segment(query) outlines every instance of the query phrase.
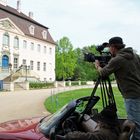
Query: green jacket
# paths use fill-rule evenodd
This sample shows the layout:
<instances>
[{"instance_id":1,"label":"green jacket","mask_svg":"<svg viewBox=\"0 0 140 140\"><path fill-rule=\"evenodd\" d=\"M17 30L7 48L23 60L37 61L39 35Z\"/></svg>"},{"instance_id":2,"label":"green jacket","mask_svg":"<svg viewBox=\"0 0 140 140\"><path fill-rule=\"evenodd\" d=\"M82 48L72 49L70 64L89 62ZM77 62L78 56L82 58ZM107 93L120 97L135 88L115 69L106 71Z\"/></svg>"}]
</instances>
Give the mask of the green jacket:
<instances>
[{"instance_id":1,"label":"green jacket","mask_svg":"<svg viewBox=\"0 0 140 140\"><path fill-rule=\"evenodd\" d=\"M100 72L101 75L103 76L107 76L113 73L115 74L116 79L119 89L122 94L124 98L140 98L140 59L138 55L134 53L132 48L128 47L130 48L124 48L119 50L116 56L112 58L111 59L108 64L104 67L103 68Z\"/></svg>"}]
</instances>

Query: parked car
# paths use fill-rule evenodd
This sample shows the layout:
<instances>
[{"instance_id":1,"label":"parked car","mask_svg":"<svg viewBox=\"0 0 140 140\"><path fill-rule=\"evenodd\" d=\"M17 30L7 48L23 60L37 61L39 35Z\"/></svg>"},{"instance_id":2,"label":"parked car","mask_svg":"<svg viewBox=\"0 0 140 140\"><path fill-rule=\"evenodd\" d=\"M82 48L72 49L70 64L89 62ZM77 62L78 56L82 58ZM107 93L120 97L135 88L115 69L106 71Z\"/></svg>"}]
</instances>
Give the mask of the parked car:
<instances>
[{"instance_id":1,"label":"parked car","mask_svg":"<svg viewBox=\"0 0 140 140\"><path fill-rule=\"evenodd\" d=\"M89 124L89 121L92 122L93 126L92 124L93 130L97 124L96 122L98 118L97 117L99 112L98 111L95 107L99 100L101 100L100 97L96 95L95 94L97 88L100 82L100 86L102 89L102 96L104 97L102 100L104 102L105 106L111 106L115 108L116 108L116 105L114 97L112 92L112 88L110 82L111 81L106 80L109 82L107 86L105 81L105 83L102 83L99 78L99 80L96 84L91 95L92 96L83 97L72 101L63 107L55 113L51 115L43 117L20 120L11 121L3 123L0 124L0 140L55 140L55 136L58 135L62 135L62 136L71 131L84 131L85 127L81 127L82 123L87 128ZM133 122L132 125L127 125L129 129L127 129L127 136L130 136L134 128ZM121 122L125 120L121 119L120 119ZM87 118L89 119L84 119Z\"/></svg>"}]
</instances>

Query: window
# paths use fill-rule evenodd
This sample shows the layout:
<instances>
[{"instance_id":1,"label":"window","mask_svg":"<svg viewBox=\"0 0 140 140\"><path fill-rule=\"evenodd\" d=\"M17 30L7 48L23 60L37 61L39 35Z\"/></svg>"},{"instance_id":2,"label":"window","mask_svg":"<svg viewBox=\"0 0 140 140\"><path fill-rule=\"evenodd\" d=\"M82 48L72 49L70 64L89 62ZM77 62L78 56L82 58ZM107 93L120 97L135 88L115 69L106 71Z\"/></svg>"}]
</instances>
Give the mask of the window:
<instances>
[{"instance_id":1,"label":"window","mask_svg":"<svg viewBox=\"0 0 140 140\"><path fill-rule=\"evenodd\" d=\"M41 51L41 47L40 44L38 44L37 49L38 53L39 52Z\"/></svg>"},{"instance_id":2,"label":"window","mask_svg":"<svg viewBox=\"0 0 140 140\"><path fill-rule=\"evenodd\" d=\"M44 30L42 33L43 39L47 39L47 31Z\"/></svg>"},{"instance_id":3,"label":"window","mask_svg":"<svg viewBox=\"0 0 140 140\"><path fill-rule=\"evenodd\" d=\"M52 54L52 48L49 48L49 54Z\"/></svg>"},{"instance_id":4,"label":"window","mask_svg":"<svg viewBox=\"0 0 140 140\"><path fill-rule=\"evenodd\" d=\"M14 48L19 48L19 38L16 36L14 39Z\"/></svg>"},{"instance_id":5,"label":"window","mask_svg":"<svg viewBox=\"0 0 140 140\"><path fill-rule=\"evenodd\" d=\"M17 69L18 67L18 58L14 58L14 69Z\"/></svg>"},{"instance_id":6,"label":"window","mask_svg":"<svg viewBox=\"0 0 140 140\"><path fill-rule=\"evenodd\" d=\"M46 63L43 63L43 71L46 71Z\"/></svg>"},{"instance_id":7,"label":"window","mask_svg":"<svg viewBox=\"0 0 140 140\"><path fill-rule=\"evenodd\" d=\"M31 35L34 35L34 30L35 28L32 24L29 28L29 31Z\"/></svg>"},{"instance_id":8,"label":"window","mask_svg":"<svg viewBox=\"0 0 140 140\"><path fill-rule=\"evenodd\" d=\"M22 62L23 65L26 65L26 59L23 59Z\"/></svg>"},{"instance_id":9,"label":"window","mask_svg":"<svg viewBox=\"0 0 140 140\"><path fill-rule=\"evenodd\" d=\"M39 72L40 68L40 62L37 62L37 69Z\"/></svg>"},{"instance_id":10,"label":"window","mask_svg":"<svg viewBox=\"0 0 140 140\"><path fill-rule=\"evenodd\" d=\"M27 46L27 41L25 40L23 40L23 48L25 48L26 50Z\"/></svg>"},{"instance_id":11,"label":"window","mask_svg":"<svg viewBox=\"0 0 140 140\"><path fill-rule=\"evenodd\" d=\"M31 50L34 50L34 43L31 42Z\"/></svg>"},{"instance_id":12,"label":"window","mask_svg":"<svg viewBox=\"0 0 140 140\"><path fill-rule=\"evenodd\" d=\"M44 78L44 82L47 82L47 80L48 79Z\"/></svg>"},{"instance_id":13,"label":"window","mask_svg":"<svg viewBox=\"0 0 140 140\"><path fill-rule=\"evenodd\" d=\"M46 46L44 46L44 52L46 55L47 50Z\"/></svg>"},{"instance_id":14,"label":"window","mask_svg":"<svg viewBox=\"0 0 140 140\"><path fill-rule=\"evenodd\" d=\"M33 64L35 63L32 61L30 61L30 69L33 70L34 66Z\"/></svg>"},{"instance_id":15,"label":"window","mask_svg":"<svg viewBox=\"0 0 140 140\"><path fill-rule=\"evenodd\" d=\"M9 34L7 33L6 32L3 36L3 46L9 46L10 38L9 39Z\"/></svg>"}]
</instances>

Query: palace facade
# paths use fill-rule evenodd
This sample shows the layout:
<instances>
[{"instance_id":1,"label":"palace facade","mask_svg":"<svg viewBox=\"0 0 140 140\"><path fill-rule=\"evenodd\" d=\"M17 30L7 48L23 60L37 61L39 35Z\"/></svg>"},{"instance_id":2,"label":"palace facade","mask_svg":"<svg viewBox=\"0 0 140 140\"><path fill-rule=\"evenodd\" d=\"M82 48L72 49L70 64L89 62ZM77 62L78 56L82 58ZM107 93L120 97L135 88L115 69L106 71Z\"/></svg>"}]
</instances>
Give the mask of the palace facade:
<instances>
[{"instance_id":1,"label":"palace facade","mask_svg":"<svg viewBox=\"0 0 140 140\"><path fill-rule=\"evenodd\" d=\"M16 9L9 6L8 6L4 0L0 0L0 80L6 79L6 78L10 76L13 81L15 80L15 81L20 79L20 81L37 79L41 81L47 81L51 82L55 81L55 48L56 44L49 32L47 27L39 23L33 19L33 13L31 12L30 11L28 16L21 12L20 7L20 1L18 0L17 3L17 7Z\"/></svg>"}]
</instances>

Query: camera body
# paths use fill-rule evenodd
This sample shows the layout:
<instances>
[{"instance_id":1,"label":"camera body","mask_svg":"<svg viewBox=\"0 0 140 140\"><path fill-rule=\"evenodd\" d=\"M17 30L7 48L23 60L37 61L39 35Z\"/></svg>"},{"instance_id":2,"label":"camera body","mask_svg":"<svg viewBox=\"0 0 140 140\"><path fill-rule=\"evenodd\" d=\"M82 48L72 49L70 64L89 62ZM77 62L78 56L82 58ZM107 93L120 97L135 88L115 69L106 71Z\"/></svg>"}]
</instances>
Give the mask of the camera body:
<instances>
[{"instance_id":1,"label":"camera body","mask_svg":"<svg viewBox=\"0 0 140 140\"><path fill-rule=\"evenodd\" d=\"M103 44L96 47L96 49L100 54L100 56L97 56L92 53L85 53L84 56L84 61L91 62L95 62L95 60L98 60L100 63L101 67L103 67L108 63L111 58L111 54L108 52L103 51L105 47L106 48L108 45L109 44L105 42L104 44L103 42Z\"/></svg>"}]
</instances>

